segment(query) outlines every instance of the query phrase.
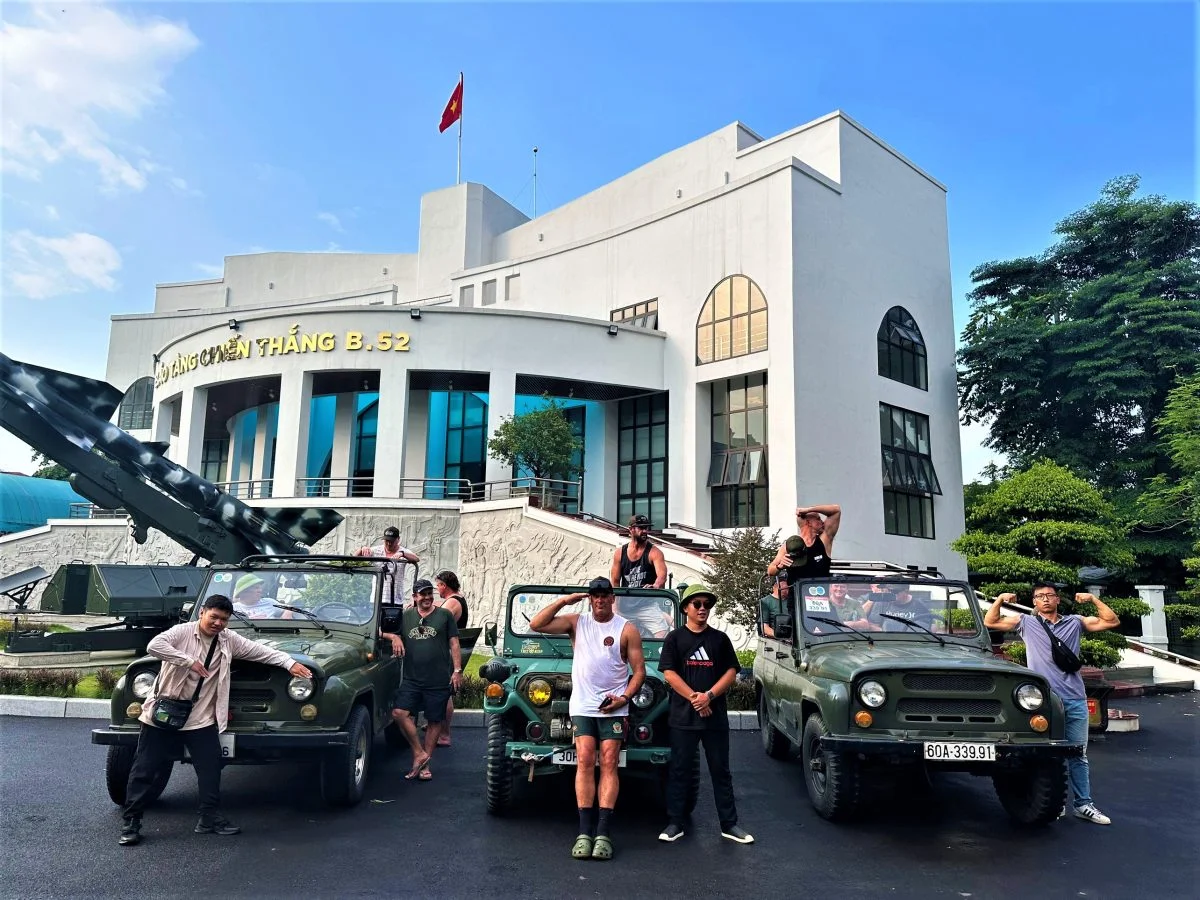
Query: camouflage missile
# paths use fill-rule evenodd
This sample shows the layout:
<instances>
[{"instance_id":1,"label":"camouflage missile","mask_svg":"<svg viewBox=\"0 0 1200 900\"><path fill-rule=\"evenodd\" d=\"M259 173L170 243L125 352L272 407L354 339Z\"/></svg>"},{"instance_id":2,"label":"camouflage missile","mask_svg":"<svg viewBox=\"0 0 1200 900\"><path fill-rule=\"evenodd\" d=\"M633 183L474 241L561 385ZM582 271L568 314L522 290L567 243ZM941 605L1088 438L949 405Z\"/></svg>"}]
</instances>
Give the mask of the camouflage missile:
<instances>
[{"instance_id":1,"label":"camouflage missile","mask_svg":"<svg viewBox=\"0 0 1200 900\"><path fill-rule=\"evenodd\" d=\"M221 562L237 562L246 555L307 553L309 547L343 521L335 510L318 508L253 508L222 490L218 486L164 457L165 445L141 442L109 421L125 394L105 382L14 361L0 352L0 425L72 472L75 490L104 508L124 508L135 521L134 537L143 543L148 527L156 527L202 557Z\"/></svg>"}]
</instances>

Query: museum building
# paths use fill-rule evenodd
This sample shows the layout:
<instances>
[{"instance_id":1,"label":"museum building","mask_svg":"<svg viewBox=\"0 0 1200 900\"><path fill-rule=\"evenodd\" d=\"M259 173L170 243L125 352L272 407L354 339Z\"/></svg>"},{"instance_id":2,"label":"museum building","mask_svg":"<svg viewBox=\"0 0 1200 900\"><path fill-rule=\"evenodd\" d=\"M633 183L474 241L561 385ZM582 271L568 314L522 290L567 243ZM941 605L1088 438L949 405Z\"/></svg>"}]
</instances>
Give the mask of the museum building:
<instances>
[{"instance_id":1,"label":"museum building","mask_svg":"<svg viewBox=\"0 0 1200 900\"><path fill-rule=\"evenodd\" d=\"M948 546L964 527L945 187L853 120L836 111L769 139L737 122L673 151L565 205L531 218L481 184L464 183L422 196L416 253L262 253L227 257L220 279L157 285L153 312L112 318L107 380L128 390L115 421L141 439L170 442L169 456L243 497L287 503L291 498L372 498L406 502L482 499L520 474L487 454L487 440L503 419L557 397L581 440L579 479L555 489L556 508L621 521L640 511L660 528L674 522L712 531L755 525L792 533L796 504L840 503L844 519L836 556L920 563L964 576L965 564Z\"/></svg>"}]
</instances>

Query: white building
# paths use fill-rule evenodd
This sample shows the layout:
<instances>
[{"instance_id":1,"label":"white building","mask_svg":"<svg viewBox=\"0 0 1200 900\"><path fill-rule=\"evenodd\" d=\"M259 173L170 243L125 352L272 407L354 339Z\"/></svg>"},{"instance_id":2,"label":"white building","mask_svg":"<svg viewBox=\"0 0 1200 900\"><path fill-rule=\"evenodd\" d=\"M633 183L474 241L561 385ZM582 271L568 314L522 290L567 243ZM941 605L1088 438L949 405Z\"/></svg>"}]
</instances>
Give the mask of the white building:
<instances>
[{"instance_id":1,"label":"white building","mask_svg":"<svg viewBox=\"0 0 1200 900\"><path fill-rule=\"evenodd\" d=\"M673 522L714 530L755 523L792 534L796 504L840 503L844 514L835 556L932 565L965 576L965 562L947 546L964 528L945 188L848 117L836 112L767 140L737 122L661 157L593 192L532 220L481 184L466 183L424 195L415 254L267 253L226 258L223 279L157 286L153 313L113 317L107 375L118 386L134 383L117 421L143 439L170 441L172 458L245 496L283 498L366 496L395 499L479 496L481 482L508 482L515 474L486 454L486 441L504 416L533 407L545 392L564 400L584 441L582 497L571 490L562 507L623 521L633 512L648 513L658 528Z\"/></svg>"}]
</instances>

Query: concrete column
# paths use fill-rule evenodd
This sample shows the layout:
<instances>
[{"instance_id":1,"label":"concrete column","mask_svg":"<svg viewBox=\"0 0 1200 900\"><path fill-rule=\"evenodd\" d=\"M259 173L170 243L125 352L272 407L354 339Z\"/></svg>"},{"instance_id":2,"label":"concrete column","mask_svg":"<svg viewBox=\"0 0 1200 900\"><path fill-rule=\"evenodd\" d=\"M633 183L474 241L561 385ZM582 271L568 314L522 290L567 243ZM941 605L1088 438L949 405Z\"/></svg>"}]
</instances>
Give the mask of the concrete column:
<instances>
[{"instance_id":1,"label":"concrete column","mask_svg":"<svg viewBox=\"0 0 1200 900\"><path fill-rule=\"evenodd\" d=\"M152 441L170 443L172 438L171 429L173 406L178 400L178 396L155 402L152 424Z\"/></svg>"},{"instance_id":2,"label":"concrete column","mask_svg":"<svg viewBox=\"0 0 1200 900\"><path fill-rule=\"evenodd\" d=\"M234 427L235 417L231 417L225 424L225 429L229 437L229 447L225 470L221 478L226 482L234 482L237 477L239 455L242 451L239 430Z\"/></svg>"},{"instance_id":3,"label":"concrete column","mask_svg":"<svg viewBox=\"0 0 1200 900\"><path fill-rule=\"evenodd\" d=\"M312 394L313 372L289 372L282 375L277 428L277 447L273 475L272 497L298 497L296 480L307 476L307 460Z\"/></svg>"},{"instance_id":4,"label":"concrete column","mask_svg":"<svg viewBox=\"0 0 1200 900\"><path fill-rule=\"evenodd\" d=\"M1142 642L1166 648L1168 640L1164 610L1164 585L1134 585L1140 598L1151 607L1151 613L1142 617Z\"/></svg>"},{"instance_id":5,"label":"concrete column","mask_svg":"<svg viewBox=\"0 0 1200 900\"><path fill-rule=\"evenodd\" d=\"M330 476L333 481L330 487L331 496L348 496L348 482L338 479L347 479L350 475L351 454L356 420L357 393L340 393L336 397Z\"/></svg>"},{"instance_id":6,"label":"concrete column","mask_svg":"<svg viewBox=\"0 0 1200 900\"><path fill-rule=\"evenodd\" d=\"M267 477L267 470L271 463L269 456L271 447L269 424L270 423L269 404L263 404L256 408L256 428L253 446L251 471L246 481L261 481ZM248 488L244 497L259 496L270 496L259 486L253 488L253 492Z\"/></svg>"},{"instance_id":7,"label":"concrete column","mask_svg":"<svg viewBox=\"0 0 1200 900\"><path fill-rule=\"evenodd\" d=\"M487 427L485 442L490 440L504 417L511 417L515 411L516 371L499 371L493 370L490 375ZM489 482L512 480L511 466L488 455L486 462L485 480Z\"/></svg>"},{"instance_id":8,"label":"concrete column","mask_svg":"<svg viewBox=\"0 0 1200 900\"><path fill-rule=\"evenodd\" d=\"M401 496L401 481L404 463L404 442L408 413L408 370L396 364L380 370L379 403L373 493L374 497L396 498Z\"/></svg>"},{"instance_id":9,"label":"concrete column","mask_svg":"<svg viewBox=\"0 0 1200 900\"><path fill-rule=\"evenodd\" d=\"M201 466L207 409L208 388L196 388L189 390L183 390L182 403L177 449L173 449L173 454L176 461L190 471L199 475Z\"/></svg>"}]
</instances>

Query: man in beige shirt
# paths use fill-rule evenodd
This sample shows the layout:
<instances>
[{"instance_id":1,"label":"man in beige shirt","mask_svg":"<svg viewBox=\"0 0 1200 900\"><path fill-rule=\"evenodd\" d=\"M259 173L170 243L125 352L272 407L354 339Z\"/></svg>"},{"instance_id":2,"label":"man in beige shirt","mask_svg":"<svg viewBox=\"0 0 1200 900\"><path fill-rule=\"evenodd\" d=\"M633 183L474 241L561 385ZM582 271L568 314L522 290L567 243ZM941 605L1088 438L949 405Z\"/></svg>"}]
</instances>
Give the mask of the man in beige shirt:
<instances>
[{"instance_id":1,"label":"man in beige shirt","mask_svg":"<svg viewBox=\"0 0 1200 900\"><path fill-rule=\"evenodd\" d=\"M140 719L142 727L128 782L120 844L128 847L141 842L141 821L147 797L155 783L157 774L187 747L196 771L199 790L199 820L195 828L196 833L234 835L241 830L218 813L221 763L220 733L226 730L229 718L230 668L235 658L281 666L297 677L312 678L312 671L286 654L225 630L234 607L228 597L216 595L207 598L196 621L177 625L151 639L146 652L162 661L153 696L147 701ZM157 698L191 699L200 678L204 681L183 729L170 730L154 725L153 716Z\"/></svg>"}]
</instances>

